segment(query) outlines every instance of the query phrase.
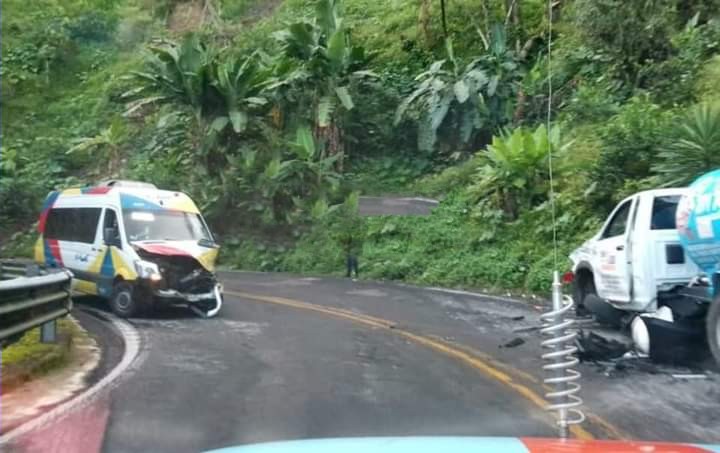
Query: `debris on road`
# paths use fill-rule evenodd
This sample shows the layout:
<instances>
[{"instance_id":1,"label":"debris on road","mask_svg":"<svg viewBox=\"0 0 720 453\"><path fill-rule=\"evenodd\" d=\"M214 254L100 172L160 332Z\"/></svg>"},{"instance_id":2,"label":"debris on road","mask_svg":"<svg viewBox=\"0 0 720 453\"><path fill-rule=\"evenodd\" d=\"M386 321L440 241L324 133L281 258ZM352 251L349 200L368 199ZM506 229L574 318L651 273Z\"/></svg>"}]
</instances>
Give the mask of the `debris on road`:
<instances>
[{"instance_id":1,"label":"debris on road","mask_svg":"<svg viewBox=\"0 0 720 453\"><path fill-rule=\"evenodd\" d=\"M593 332L587 332L580 330L576 339L576 345L578 349L578 357L581 362L590 361L605 361L622 357L625 353L629 351L629 347L621 342L614 340L605 338Z\"/></svg>"},{"instance_id":2,"label":"debris on road","mask_svg":"<svg viewBox=\"0 0 720 453\"><path fill-rule=\"evenodd\" d=\"M709 377L705 374L672 374L672 377L678 379L706 379Z\"/></svg>"},{"instance_id":3,"label":"debris on road","mask_svg":"<svg viewBox=\"0 0 720 453\"><path fill-rule=\"evenodd\" d=\"M517 337L500 346L500 348L513 348L521 345L525 343L525 342L526 341L521 338Z\"/></svg>"},{"instance_id":4,"label":"debris on road","mask_svg":"<svg viewBox=\"0 0 720 453\"><path fill-rule=\"evenodd\" d=\"M514 333L522 333L534 331L539 330L543 327L540 326L530 326L526 327L516 328L511 331Z\"/></svg>"}]
</instances>

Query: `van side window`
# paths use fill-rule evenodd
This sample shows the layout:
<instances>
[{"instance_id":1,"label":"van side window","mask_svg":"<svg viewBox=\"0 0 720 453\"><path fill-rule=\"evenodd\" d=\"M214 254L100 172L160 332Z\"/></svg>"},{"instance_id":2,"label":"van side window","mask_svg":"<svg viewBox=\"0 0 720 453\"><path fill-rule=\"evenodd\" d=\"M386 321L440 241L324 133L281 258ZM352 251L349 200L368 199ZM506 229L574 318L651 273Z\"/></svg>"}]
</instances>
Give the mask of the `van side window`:
<instances>
[{"instance_id":1,"label":"van side window","mask_svg":"<svg viewBox=\"0 0 720 453\"><path fill-rule=\"evenodd\" d=\"M671 196L658 196L654 198L651 219L651 230L667 230L676 228L676 213L678 204L680 200L680 195L675 195Z\"/></svg>"},{"instance_id":2,"label":"van side window","mask_svg":"<svg viewBox=\"0 0 720 453\"><path fill-rule=\"evenodd\" d=\"M45 233L45 237L56 240L89 243L94 243L101 212L101 208L56 208L51 210L48 216Z\"/></svg>"},{"instance_id":3,"label":"van side window","mask_svg":"<svg viewBox=\"0 0 720 453\"><path fill-rule=\"evenodd\" d=\"M632 200L628 200L618 209L608 225L602 235L602 239L624 235L627 227L627 223L632 202Z\"/></svg>"},{"instance_id":4,"label":"van side window","mask_svg":"<svg viewBox=\"0 0 720 453\"><path fill-rule=\"evenodd\" d=\"M105 229L112 228L116 233L116 237L112 238L117 245L118 249L120 246L120 235L118 222L117 215L115 211L111 209L106 209L105 214L103 228L103 232Z\"/></svg>"}]
</instances>

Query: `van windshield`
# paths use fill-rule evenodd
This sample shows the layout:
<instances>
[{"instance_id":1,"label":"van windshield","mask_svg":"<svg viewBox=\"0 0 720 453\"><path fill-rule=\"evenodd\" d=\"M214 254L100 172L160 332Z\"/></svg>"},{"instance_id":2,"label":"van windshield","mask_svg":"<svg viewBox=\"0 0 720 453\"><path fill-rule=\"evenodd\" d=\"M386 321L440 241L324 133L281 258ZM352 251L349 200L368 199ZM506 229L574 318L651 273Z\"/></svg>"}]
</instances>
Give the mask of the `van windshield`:
<instances>
[{"instance_id":1,"label":"van windshield","mask_svg":"<svg viewBox=\"0 0 720 453\"><path fill-rule=\"evenodd\" d=\"M186 240L212 240L208 230L199 214L177 211L128 210L123 213L125 230L128 241L163 240L175 241Z\"/></svg>"}]
</instances>

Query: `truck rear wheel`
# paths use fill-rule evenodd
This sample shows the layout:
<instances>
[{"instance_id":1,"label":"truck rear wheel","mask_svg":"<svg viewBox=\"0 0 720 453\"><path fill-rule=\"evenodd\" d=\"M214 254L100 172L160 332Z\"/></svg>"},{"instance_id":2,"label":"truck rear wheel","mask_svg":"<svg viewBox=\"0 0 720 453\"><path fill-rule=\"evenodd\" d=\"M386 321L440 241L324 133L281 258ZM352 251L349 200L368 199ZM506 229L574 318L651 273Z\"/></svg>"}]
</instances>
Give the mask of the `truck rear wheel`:
<instances>
[{"instance_id":1,"label":"truck rear wheel","mask_svg":"<svg viewBox=\"0 0 720 453\"><path fill-rule=\"evenodd\" d=\"M715 298L709 309L706 320L706 329L709 345L712 353L717 363L720 365L720 296Z\"/></svg>"}]
</instances>

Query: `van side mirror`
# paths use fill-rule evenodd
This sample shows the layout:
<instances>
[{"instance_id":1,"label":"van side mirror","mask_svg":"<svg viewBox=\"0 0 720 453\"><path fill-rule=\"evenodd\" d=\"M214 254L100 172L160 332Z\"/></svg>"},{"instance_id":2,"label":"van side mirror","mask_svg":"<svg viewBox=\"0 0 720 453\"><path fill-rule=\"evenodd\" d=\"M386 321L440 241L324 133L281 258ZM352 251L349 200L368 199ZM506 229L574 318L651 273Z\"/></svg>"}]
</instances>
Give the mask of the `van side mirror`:
<instances>
[{"instance_id":1,"label":"van side mirror","mask_svg":"<svg viewBox=\"0 0 720 453\"><path fill-rule=\"evenodd\" d=\"M110 246L115 246L120 247L121 243L120 244L119 231L115 228L104 228L104 235L103 237L105 245Z\"/></svg>"}]
</instances>

